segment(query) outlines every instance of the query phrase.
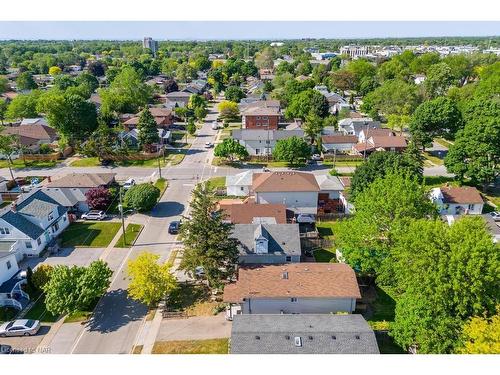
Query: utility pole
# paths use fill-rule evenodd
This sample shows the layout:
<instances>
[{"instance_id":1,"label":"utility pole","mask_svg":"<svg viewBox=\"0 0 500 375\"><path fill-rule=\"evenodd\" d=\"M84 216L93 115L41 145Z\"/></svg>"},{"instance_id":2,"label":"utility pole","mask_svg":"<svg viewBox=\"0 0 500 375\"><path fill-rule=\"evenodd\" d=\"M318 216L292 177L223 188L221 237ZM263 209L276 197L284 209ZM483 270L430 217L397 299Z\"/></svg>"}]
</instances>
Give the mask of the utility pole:
<instances>
[{"instance_id":1,"label":"utility pole","mask_svg":"<svg viewBox=\"0 0 500 375\"><path fill-rule=\"evenodd\" d=\"M122 226L123 236L123 246L126 247L126 239L125 226L123 213L122 194L122 187L120 187L119 190L119 205L118 205L121 217Z\"/></svg>"},{"instance_id":2,"label":"utility pole","mask_svg":"<svg viewBox=\"0 0 500 375\"><path fill-rule=\"evenodd\" d=\"M363 159L366 160L366 152L368 137L368 123L369 122L365 121L366 129L365 135L364 150L363 155Z\"/></svg>"},{"instance_id":3,"label":"utility pole","mask_svg":"<svg viewBox=\"0 0 500 375\"><path fill-rule=\"evenodd\" d=\"M158 165L159 176L160 180L162 178L161 171L160 152L162 150L159 150L158 153L158 159L157 157Z\"/></svg>"}]
</instances>

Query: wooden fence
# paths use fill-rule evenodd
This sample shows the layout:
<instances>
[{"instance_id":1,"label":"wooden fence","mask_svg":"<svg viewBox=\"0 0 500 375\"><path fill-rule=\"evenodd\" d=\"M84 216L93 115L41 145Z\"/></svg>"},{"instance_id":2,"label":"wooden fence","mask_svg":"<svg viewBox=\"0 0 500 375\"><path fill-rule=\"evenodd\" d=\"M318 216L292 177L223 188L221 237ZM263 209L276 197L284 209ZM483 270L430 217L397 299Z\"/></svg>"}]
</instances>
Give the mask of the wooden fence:
<instances>
[{"instance_id":1,"label":"wooden fence","mask_svg":"<svg viewBox=\"0 0 500 375\"><path fill-rule=\"evenodd\" d=\"M25 154L22 156L20 156L20 159L23 159L27 161L56 161L61 157L61 153L59 152L54 152L56 153L44 154Z\"/></svg>"},{"instance_id":2,"label":"wooden fence","mask_svg":"<svg viewBox=\"0 0 500 375\"><path fill-rule=\"evenodd\" d=\"M334 161L332 160L339 161L362 161L364 156L360 155L338 154L337 155L331 154L330 154L323 154L323 157L324 161Z\"/></svg>"},{"instance_id":3,"label":"wooden fence","mask_svg":"<svg viewBox=\"0 0 500 375\"><path fill-rule=\"evenodd\" d=\"M332 241L322 238L304 238L304 237L300 239L302 251L310 251L316 249L325 248L329 248L333 246Z\"/></svg>"}]
</instances>

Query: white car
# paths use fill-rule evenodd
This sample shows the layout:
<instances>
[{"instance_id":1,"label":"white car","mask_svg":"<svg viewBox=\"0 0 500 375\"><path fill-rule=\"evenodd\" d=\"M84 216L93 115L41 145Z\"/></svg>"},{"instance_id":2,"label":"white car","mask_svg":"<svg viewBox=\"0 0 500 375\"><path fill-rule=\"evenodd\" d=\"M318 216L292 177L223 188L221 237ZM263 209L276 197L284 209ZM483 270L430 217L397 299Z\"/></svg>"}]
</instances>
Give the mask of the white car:
<instances>
[{"instance_id":1,"label":"white car","mask_svg":"<svg viewBox=\"0 0 500 375\"><path fill-rule=\"evenodd\" d=\"M496 211L495 212L491 212L490 214L494 221L500 221L500 212Z\"/></svg>"},{"instance_id":2,"label":"white car","mask_svg":"<svg viewBox=\"0 0 500 375\"><path fill-rule=\"evenodd\" d=\"M206 142L205 144L205 148L212 148L213 146L214 145L210 142Z\"/></svg>"},{"instance_id":3,"label":"white car","mask_svg":"<svg viewBox=\"0 0 500 375\"><path fill-rule=\"evenodd\" d=\"M299 214L296 219L297 223L314 223L315 221L314 215L310 214Z\"/></svg>"},{"instance_id":4,"label":"white car","mask_svg":"<svg viewBox=\"0 0 500 375\"><path fill-rule=\"evenodd\" d=\"M212 129L214 130L218 130L220 127L217 121L214 121L212 124Z\"/></svg>"},{"instance_id":5,"label":"white car","mask_svg":"<svg viewBox=\"0 0 500 375\"><path fill-rule=\"evenodd\" d=\"M322 160L321 155L317 154L313 154L311 158L311 160L315 161L319 161Z\"/></svg>"},{"instance_id":6,"label":"white car","mask_svg":"<svg viewBox=\"0 0 500 375\"><path fill-rule=\"evenodd\" d=\"M107 217L104 211L92 210L88 212L82 215L81 218L87 220L101 220Z\"/></svg>"},{"instance_id":7,"label":"white car","mask_svg":"<svg viewBox=\"0 0 500 375\"><path fill-rule=\"evenodd\" d=\"M0 326L0 337L15 336L30 336L36 334L40 328L40 321L36 320L28 319L21 319L13 321L6 322Z\"/></svg>"},{"instance_id":8,"label":"white car","mask_svg":"<svg viewBox=\"0 0 500 375\"><path fill-rule=\"evenodd\" d=\"M126 180L123 185L124 190L127 190L136 184L135 180L133 178L129 178L131 179Z\"/></svg>"}]
</instances>

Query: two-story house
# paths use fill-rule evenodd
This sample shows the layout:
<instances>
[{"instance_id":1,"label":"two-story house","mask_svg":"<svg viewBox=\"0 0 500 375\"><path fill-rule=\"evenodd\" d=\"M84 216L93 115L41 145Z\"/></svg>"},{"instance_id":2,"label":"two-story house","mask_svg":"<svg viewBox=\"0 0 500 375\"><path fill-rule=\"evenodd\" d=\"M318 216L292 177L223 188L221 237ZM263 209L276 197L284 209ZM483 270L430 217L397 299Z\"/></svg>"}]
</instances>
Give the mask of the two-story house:
<instances>
[{"instance_id":1,"label":"two-story house","mask_svg":"<svg viewBox=\"0 0 500 375\"><path fill-rule=\"evenodd\" d=\"M245 147L250 156L271 155L278 140L291 138L295 136L300 138L304 138L304 131L300 129L294 130L278 130L256 129L237 129L232 131L232 137Z\"/></svg>"},{"instance_id":2,"label":"two-story house","mask_svg":"<svg viewBox=\"0 0 500 375\"><path fill-rule=\"evenodd\" d=\"M239 106L242 117L242 129L262 129L277 130L281 115L280 102L276 100L260 100Z\"/></svg>"},{"instance_id":3,"label":"two-story house","mask_svg":"<svg viewBox=\"0 0 500 375\"><path fill-rule=\"evenodd\" d=\"M474 187L465 186L459 187L444 186L444 187L433 188L430 193L430 199L437 205L439 213L442 215L481 214L484 206L484 202L478 190Z\"/></svg>"},{"instance_id":4,"label":"two-story house","mask_svg":"<svg viewBox=\"0 0 500 375\"><path fill-rule=\"evenodd\" d=\"M35 190L29 195L13 203L11 207L7 207L0 211L0 247L6 248L9 247L8 251L16 253L16 259L20 260L24 257L38 256L52 239L58 236L69 224L66 208L55 201L41 190Z\"/></svg>"}]
</instances>

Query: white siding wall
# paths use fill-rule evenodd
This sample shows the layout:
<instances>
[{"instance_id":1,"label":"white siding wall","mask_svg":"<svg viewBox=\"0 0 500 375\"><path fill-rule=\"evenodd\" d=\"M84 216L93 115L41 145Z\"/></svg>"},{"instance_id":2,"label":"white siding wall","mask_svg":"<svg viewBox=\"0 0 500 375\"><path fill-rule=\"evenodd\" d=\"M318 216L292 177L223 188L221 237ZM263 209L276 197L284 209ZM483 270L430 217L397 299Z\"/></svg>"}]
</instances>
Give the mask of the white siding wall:
<instances>
[{"instance_id":1,"label":"white siding wall","mask_svg":"<svg viewBox=\"0 0 500 375\"><path fill-rule=\"evenodd\" d=\"M231 185L233 186L227 186L227 195L232 196L248 196L249 194L249 186Z\"/></svg>"},{"instance_id":2,"label":"white siding wall","mask_svg":"<svg viewBox=\"0 0 500 375\"><path fill-rule=\"evenodd\" d=\"M240 140L239 142L245 147L249 154L254 156L257 155L266 155L266 150L269 155L272 154L272 150L273 150L275 145L275 141L271 140L269 144L266 143L266 140L260 141L244 141Z\"/></svg>"},{"instance_id":3,"label":"white siding wall","mask_svg":"<svg viewBox=\"0 0 500 375\"><path fill-rule=\"evenodd\" d=\"M262 299L249 299L242 304L244 314L278 314L282 311L289 314L293 313L314 314L326 314L340 312L348 312L350 313L355 310L355 299L345 298L297 298L296 302L292 302L292 296L289 298Z\"/></svg>"},{"instance_id":4,"label":"white siding wall","mask_svg":"<svg viewBox=\"0 0 500 375\"><path fill-rule=\"evenodd\" d=\"M483 209L484 204L477 204L471 205L470 209L468 204L449 204L447 208L446 209L446 205L440 206L442 205L439 205L440 213L442 214L455 215L459 214L463 214L466 212L469 214L481 214Z\"/></svg>"},{"instance_id":5,"label":"white siding wall","mask_svg":"<svg viewBox=\"0 0 500 375\"><path fill-rule=\"evenodd\" d=\"M13 253L1 258L0 259L0 285L11 278L13 276L17 273L19 269L17 261L14 253Z\"/></svg>"},{"instance_id":6,"label":"white siding wall","mask_svg":"<svg viewBox=\"0 0 500 375\"><path fill-rule=\"evenodd\" d=\"M278 204L285 204L287 208L291 208L292 209L296 207L299 208L301 207L310 208L316 212L317 208L318 192L258 192L255 194L256 198L256 203L263 204L267 204L271 203Z\"/></svg>"}]
</instances>

